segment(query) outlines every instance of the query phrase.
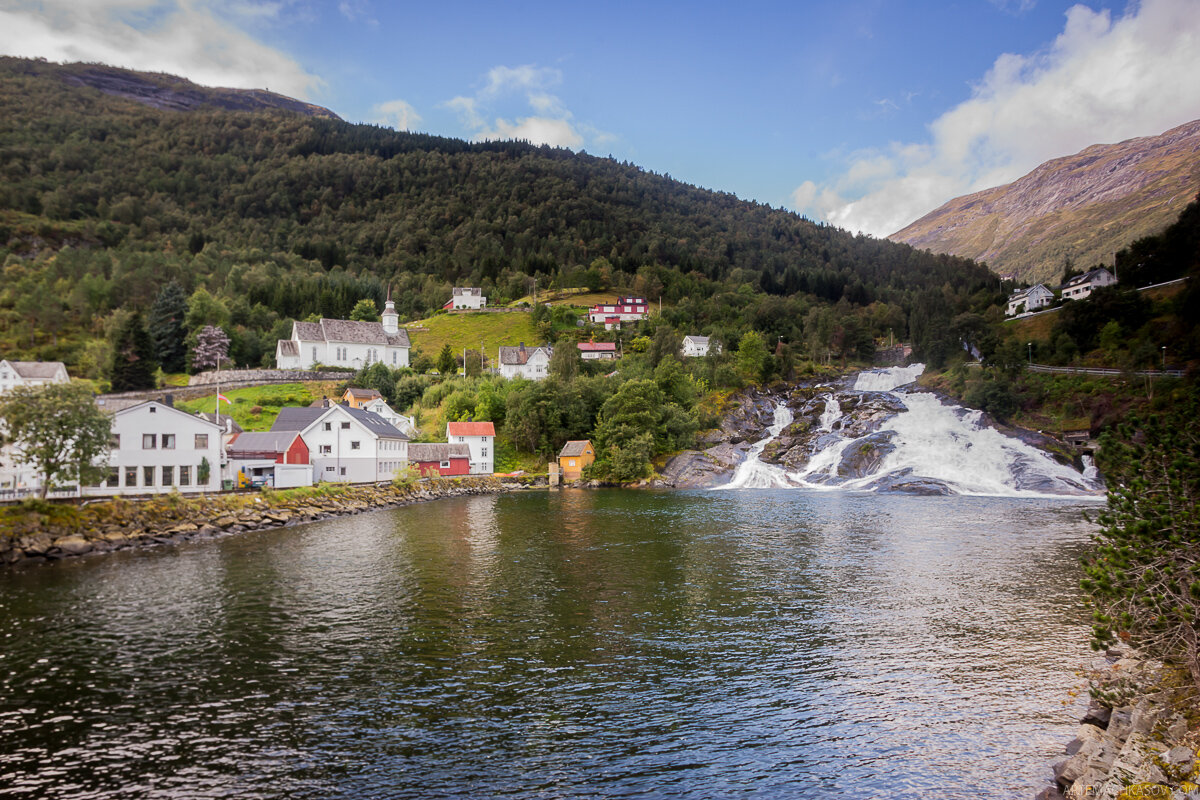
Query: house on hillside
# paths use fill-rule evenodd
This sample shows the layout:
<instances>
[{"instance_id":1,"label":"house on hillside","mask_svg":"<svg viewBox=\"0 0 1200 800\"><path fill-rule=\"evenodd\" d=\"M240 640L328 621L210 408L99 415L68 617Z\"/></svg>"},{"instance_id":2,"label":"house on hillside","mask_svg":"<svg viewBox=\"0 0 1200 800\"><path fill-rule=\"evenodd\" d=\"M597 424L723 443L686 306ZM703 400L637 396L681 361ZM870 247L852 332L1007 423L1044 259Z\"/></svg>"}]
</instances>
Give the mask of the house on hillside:
<instances>
[{"instance_id":1,"label":"house on hillside","mask_svg":"<svg viewBox=\"0 0 1200 800\"><path fill-rule=\"evenodd\" d=\"M181 493L212 492L220 490L222 465L221 428L212 422L157 401L147 401L116 411L113 415L111 448L107 461L109 475L99 485L82 487L81 494L87 496L165 494L177 489Z\"/></svg>"},{"instance_id":2,"label":"house on hillside","mask_svg":"<svg viewBox=\"0 0 1200 800\"><path fill-rule=\"evenodd\" d=\"M328 403L319 407L290 407L281 409L272 427L272 431L298 430L309 450L314 482L324 481L348 483L363 483L392 480L408 464L407 449L410 437L374 413L344 405Z\"/></svg>"},{"instance_id":3,"label":"house on hillside","mask_svg":"<svg viewBox=\"0 0 1200 800\"><path fill-rule=\"evenodd\" d=\"M1083 274L1072 277L1060 287L1063 300L1075 300L1087 298L1096 289L1118 283L1117 278L1110 271L1103 267L1099 267Z\"/></svg>"},{"instance_id":4,"label":"house on hillside","mask_svg":"<svg viewBox=\"0 0 1200 800\"><path fill-rule=\"evenodd\" d=\"M589 321L595 324L604 324L606 329L620 328L621 323L640 320L647 318L649 313L648 301L644 298L620 296L615 304L598 304L591 307L588 314Z\"/></svg>"},{"instance_id":5,"label":"house on hillside","mask_svg":"<svg viewBox=\"0 0 1200 800\"><path fill-rule=\"evenodd\" d=\"M567 442L558 455L558 462L563 480L568 481L580 480L583 469L595 461L594 448L589 440L573 440Z\"/></svg>"},{"instance_id":6,"label":"house on hillside","mask_svg":"<svg viewBox=\"0 0 1200 800\"><path fill-rule=\"evenodd\" d=\"M1040 283L1028 288L1019 290L1008 297L1006 316L1013 316L1034 311L1041 308L1049 306L1054 300L1054 293Z\"/></svg>"},{"instance_id":7,"label":"house on hillside","mask_svg":"<svg viewBox=\"0 0 1200 800\"><path fill-rule=\"evenodd\" d=\"M354 408L363 408L374 400L383 398L381 393L375 389L371 389L352 387L348 387L341 398L341 402Z\"/></svg>"},{"instance_id":8,"label":"house on hillside","mask_svg":"<svg viewBox=\"0 0 1200 800\"><path fill-rule=\"evenodd\" d=\"M683 338L681 349L681 355L684 357L702 357L708 355L710 348L710 337L695 335L688 335ZM716 352L721 352L718 345Z\"/></svg>"},{"instance_id":9,"label":"house on hillside","mask_svg":"<svg viewBox=\"0 0 1200 800\"><path fill-rule=\"evenodd\" d=\"M196 416L200 417L210 422L217 424L221 429L221 447L223 453L229 443L236 436L244 432L244 430L233 418L226 414L221 414L210 412L196 412Z\"/></svg>"},{"instance_id":10,"label":"house on hillside","mask_svg":"<svg viewBox=\"0 0 1200 800\"><path fill-rule=\"evenodd\" d=\"M19 386L30 386L69 382L69 377L63 362L45 362L11 361L3 358L0 362L0 394L4 394Z\"/></svg>"},{"instance_id":11,"label":"house on hillside","mask_svg":"<svg viewBox=\"0 0 1200 800\"><path fill-rule=\"evenodd\" d=\"M415 466L423 477L434 476L460 476L470 474L470 463L471 457L469 445L464 443L409 443L409 463Z\"/></svg>"},{"instance_id":12,"label":"house on hillside","mask_svg":"<svg viewBox=\"0 0 1200 800\"><path fill-rule=\"evenodd\" d=\"M228 471L237 486L267 486L282 488L312 485L313 474L308 447L298 431L275 431L242 433L236 436L226 448Z\"/></svg>"},{"instance_id":13,"label":"house on hillside","mask_svg":"<svg viewBox=\"0 0 1200 800\"><path fill-rule=\"evenodd\" d=\"M470 474L494 474L494 442L495 434L493 422L471 422L448 422L447 427L447 439L450 444L468 444L470 455Z\"/></svg>"},{"instance_id":14,"label":"house on hillside","mask_svg":"<svg viewBox=\"0 0 1200 800\"><path fill-rule=\"evenodd\" d=\"M584 360L615 360L617 356L616 347L616 343L608 342L580 342L576 345L580 353L580 357Z\"/></svg>"},{"instance_id":15,"label":"house on hillside","mask_svg":"<svg viewBox=\"0 0 1200 800\"><path fill-rule=\"evenodd\" d=\"M521 377L533 380L541 380L547 377L550 360L553 354L553 348L549 346L539 346L528 349L523 342L516 346L499 346L498 358L500 366L500 375L505 378L516 378Z\"/></svg>"},{"instance_id":16,"label":"house on hillside","mask_svg":"<svg viewBox=\"0 0 1200 800\"><path fill-rule=\"evenodd\" d=\"M291 338L277 341L276 363L278 369L312 369L317 364L358 369L379 361L393 368L409 366L410 341L407 331L399 328L397 311L389 293L380 322L322 319L317 322L294 322Z\"/></svg>"},{"instance_id":17,"label":"house on hillside","mask_svg":"<svg viewBox=\"0 0 1200 800\"><path fill-rule=\"evenodd\" d=\"M478 310L486 308L486 297L482 295L482 288L472 287L454 287L452 291L452 298L442 307L447 310L469 309Z\"/></svg>"}]
</instances>

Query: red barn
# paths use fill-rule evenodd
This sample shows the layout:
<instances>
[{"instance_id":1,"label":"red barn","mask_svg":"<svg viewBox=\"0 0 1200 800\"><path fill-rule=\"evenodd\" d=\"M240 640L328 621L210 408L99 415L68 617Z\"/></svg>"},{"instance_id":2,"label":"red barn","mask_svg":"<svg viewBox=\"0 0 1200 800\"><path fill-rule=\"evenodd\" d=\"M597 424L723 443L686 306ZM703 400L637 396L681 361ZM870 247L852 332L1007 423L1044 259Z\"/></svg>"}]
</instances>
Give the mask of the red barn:
<instances>
[{"instance_id":1,"label":"red barn","mask_svg":"<svg viewBox=\"0 0 1200 800\"><path fill-rule=\"evenodd\" d=\"M438 475L443 476L454 476L470 474L470 453L468 444L428 443L409 443L408 448L408 460L424 476Z\"/></svg>"}]
</instances>

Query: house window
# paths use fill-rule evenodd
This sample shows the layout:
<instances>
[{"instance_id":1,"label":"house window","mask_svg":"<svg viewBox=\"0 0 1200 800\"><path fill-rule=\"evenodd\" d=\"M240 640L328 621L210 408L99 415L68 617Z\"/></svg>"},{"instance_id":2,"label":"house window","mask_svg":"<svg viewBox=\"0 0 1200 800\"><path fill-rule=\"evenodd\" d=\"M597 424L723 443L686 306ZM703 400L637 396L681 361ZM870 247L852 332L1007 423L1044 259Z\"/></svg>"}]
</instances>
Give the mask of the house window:
<instances>
[{"instance_id":1,"label":"house window","mask_svg":"<svg viewBox=\"0 0 1200 800\"><path fill-rule=\"evenodd\" d=\"M149 409L149 413L153 414L156 413L156 407L152 406Z\"/></svg>"},{"instance_id":2,"label":"house window","mask_svg":"<svg viewBox=\"0 0 1200 800\"><path fill-rule=\"evenodd\" d=\"M397 365L398 354L397 350L392 352L392 357L393 365Z\"/></svg>"},{"instance_id":3,"label":"house window","mask_svg":"<svg viewBox=\"0 0 1200 800\"><path fill-rule=\"evenodd\" d=\"M195 449L208 449L208 434L195 434L194 441L194 445Z\"/></svg>"},{"instance_id":4,"label":"house window","mask_svg":"<svg viewBox=\"0 0 1200 800\"><path fill-rule=\"evenodd\" d=\"M161 438L161 445L162 449L175 449L176 435L174 434L163 434Z\"/></svg>"},{"instance_id":5,"label":"house window","mask_svg":"<svg viewBox=\"0 0 1200 800\"><path fill-rule=\"evenodd\" d=\"M574 459L570 459L569 461L568 459L568 466L573 467L577 466L576 465L576 461Z\"/></svg>"},{"instance_id":6,"label":"house window","mask_svg":"<svg viewBox=\"0 0 1200 800\"><path fill-rule=\"evenodd\" d=\"M110 440L110 449L119 449L121 439L120 434L112 434Z\"/></svg>"},{"instance_id":7,"label":"house window","mask_svg":"<svg viewBox=\"0 0 1200 800\"><path fill-rule=\"evenodd\" d=\"M485 458L488 454L488 448L485 446L481 448L481 456Z\"/></svg>"},{"instance_id":8,"label":"house window","mask_svg":"<svg viewBox=\"0 0 1200 800\"><path fill-rule=\"evenodd\" d=\"M440 462L440 467L443 469L449 469L451 466L451 462L447 460L445 461Z\"/></svg>"},{"instance_id":9,"label":"house window","mask_svg":"<svg viewBox=\"0 0 1200 800\"><path fill-rule=\"evenodd\" d=\"M340 475L345 477L347 469L346 467L341 467L340 470Z\"/></svg>"},{"instance_id":10,"label":"house window","mask_svg":"<svg viewBox=\"0 0 1200 800\"><path fill-rule=\"evenodd\" d=\"M150 487L155 485L155 466L143 466L143 472L144 486Z\"/></svg>"},{"instance_id":11,"label":"house window","mask_svg":"<svg viewBox=\"0 0 1200 800\"><path fill-rule=\"evenodd\" d=\"M322 428L326 431L331 431L332 429L332 423L330 422L325 422Z\"/></svg>"},{"instance_id":12,"label":"house window","mask_svg":"<svg viewBox=\"0 0 1200 800\"><path fill-rule=\"evenodd\" d=\"M314 364L318 362L318 351L317 347L312 347L312 360Z\"/></svg>"},{"instance_id":13,"label":"house window","mask_svg":"<svg viewBox=\"0 0 1200 800\"><path fill-rule=\"evenodd\" d=\"M341 429L346 430L350 429L350 423L347 421L343 421L345 422L341 422Z\"/></svg>"},{"instance_id":14,"label":"house window","mask_svg":"<svg viewBox=\"0 0 1200 800\"><path fill-rule=\"evenodd\" d=\"M179 466L179 486L191 486L191 475L190 466Z\"/></svg>"},{"instance_id":15,"label":"house window","mask_svg":"<svg viewBox=\"0 0 1200 800\"><path fill-rule=\"evenodd\" d=\"M156 434L143 434L143 449L156 449Z\"/></svg>"},{"instance_id":16,"label":"house window","mask_svg":"<svg viewBox=\"0 0 1200 800\"><path fill-rule=\"evenodd\" d=\"M351 441L350 446L351 450L360 450L360 441Z\"/></svg>"},{"instance_id":17,"label":"house window","mask_svg":"<svg viewBox=\"0 0 1200 800\"><path fill-rule=\"evenodd\" d=\"M107 487L119 487L120 483L120 471L118 467L110 467L106 482Z\"/></svg>"},{"instance_id":18,"label":"house window","mask_svg":"<svg viewBox=\"0 0 1200 800\"><path fill-rule=\"evenodd\" d=\"M167 486L175 486L174 475L174 467L170 466L162 466L162 485Z\"/></svg>"},{"instance_id":19,"label":"house window","mask_svg":"<svg viewBox=\"0 0 1200 800\"><path fill-rule=\"evenodd\" d=\"M125 481L124 485L127 487L134 487L138 486L137 467L125 467Z\"/></svg>"},{"instance_id":20,"label":"house window","mask_svg":"<svg viewBox=\"0 0 1200 800\"><path fill-rule=\"evenodd\" d=\"M335 467L333 466L327 466L325 469L326 472L331 472L329 473L335 472Z\"/></svg>"},{"instance_id":21,"label":"house window","mask_svg":"<svg viewBox=\"0 0 1200 800\"><path fill-rule=\"evenodd\" d=\"M332 453L332 445L321 445L320 450L321 454L327 455Z\"/></svg>"}]
</instances>

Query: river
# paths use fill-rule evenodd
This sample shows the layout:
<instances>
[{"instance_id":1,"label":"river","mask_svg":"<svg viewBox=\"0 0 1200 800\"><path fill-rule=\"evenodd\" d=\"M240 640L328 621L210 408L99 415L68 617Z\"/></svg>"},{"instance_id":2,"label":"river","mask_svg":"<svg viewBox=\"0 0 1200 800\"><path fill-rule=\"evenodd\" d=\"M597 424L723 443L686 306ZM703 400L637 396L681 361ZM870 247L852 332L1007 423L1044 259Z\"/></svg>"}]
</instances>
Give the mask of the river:
<instances>
[{"instance_id":1,"label":"river","mask_svg":"<svg viewBox=\"0 0 1200 800\"><path fill-rule=\"evenodd\" d=\"M1072 736L1081 707L1076 669L1089 660L1086 621L1078 600L1078 559L1090 530L1076 501L762 489L723 492L557 491L455 499L279 530L19 569L0 576L0 797L57 798L603 798L610 797L1029 798L1046 783L1049 762Z\"/></svg>"}]
</instances>

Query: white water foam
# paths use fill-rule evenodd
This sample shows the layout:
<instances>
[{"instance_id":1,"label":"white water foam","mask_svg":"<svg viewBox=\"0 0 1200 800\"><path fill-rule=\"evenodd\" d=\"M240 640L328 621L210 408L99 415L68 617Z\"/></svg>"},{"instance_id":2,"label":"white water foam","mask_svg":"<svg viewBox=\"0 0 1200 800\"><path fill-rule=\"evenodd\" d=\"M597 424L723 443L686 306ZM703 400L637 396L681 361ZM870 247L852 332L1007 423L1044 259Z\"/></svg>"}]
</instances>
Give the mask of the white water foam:
<instances>
[{"instance_id":1,"label":"white water foam","mask_svg":"<svg viewBox=\"0 0 1200 800\"><path fill-rule=\"evenodd\" d=\"M745 459L738 467L729 484L714 488L725 489L789 488L795 485L788 480L784 470L780 467L762 462L759 457L767 445L779 435L781 431L793 421L793 414L784 404L778 404L774 411L773 424L767 429L768 436L753 445L747 453Z\"/></svg>"},{"instance_id":2,"label":"white water foam","mask_svg":"<svg viewBox=\"0 0 1200 800\"><path fill-rule=\"evenodd\" d=\"M835 423L842 417L842 413L839 401L831 394L826 400L825 409L820 418L819 424L820 430L827 431L832 431Z\"/></svg>"},{"instance_id":3,"label":"white water foam","mask_svg":"<svg viewBox=\"0 0 1200 800\"><path fill-rule=\"evenodd\" d=\"M894 367L881 370L876 370L860 373L853 388L854 391L865 391L890 392L897 388L913 382L924 372L925 364L918 363L905 367Z\"/></svg>"}]
</instances>

